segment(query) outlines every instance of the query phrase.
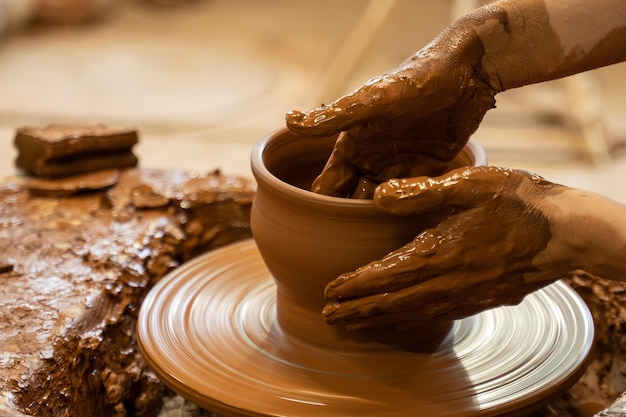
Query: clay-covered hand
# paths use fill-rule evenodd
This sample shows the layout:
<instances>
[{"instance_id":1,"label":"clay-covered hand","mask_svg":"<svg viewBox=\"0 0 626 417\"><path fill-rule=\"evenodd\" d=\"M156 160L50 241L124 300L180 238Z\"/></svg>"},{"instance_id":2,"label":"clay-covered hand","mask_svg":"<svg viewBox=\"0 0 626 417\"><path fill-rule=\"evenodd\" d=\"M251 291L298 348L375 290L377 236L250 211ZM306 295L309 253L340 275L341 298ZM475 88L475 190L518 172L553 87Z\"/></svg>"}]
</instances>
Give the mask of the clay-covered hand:
<instances>
[{"instance_id":1,"label":"clay-covered hand","mask_svg":"<svg viewBox=\"0 0 626 417\"><path fill-rule=\"evenodd\" d=\"M573 269L572 252L568 251L555 231L566 229L567 216L561 216L550 202L552 196L560 194L569 188L551 183L536 175L524 171L495 167L459 168L437 178L425 177L390 181L380 185L375 192L376 204L398 215L426 213L444 208L454 208L455 213L434 228L426 230L405 246L353 272L344 274L327 285L325 293L328 302L322 313L329 324L344 320L350 328L373 327L395 323L459 319L492 307L519 303L526 295L558 279Z\"/></svg>"},{"instance_id":2,"label":"clay-covered hand","mask_svg":"<svg viewBox=\"0 0 626 417\"><path fill-rule=\"evenodd\" d=\"M325 136L341 132L326 166L313 185L312 190L319 193L342 197L350 196L360 178L379 183L392 178L402 178L426 175L440 175L465 144L470 136L478 127L485 113L494 106L494 91L485 81L480 65L482 54L481 44L473 31L448 30L411 58L392 71L371 80L355 91L327 105L323 105L306 113L292 111L287 116L287 125L292 133L309 136Z\"/></svg>"}]
</instances>

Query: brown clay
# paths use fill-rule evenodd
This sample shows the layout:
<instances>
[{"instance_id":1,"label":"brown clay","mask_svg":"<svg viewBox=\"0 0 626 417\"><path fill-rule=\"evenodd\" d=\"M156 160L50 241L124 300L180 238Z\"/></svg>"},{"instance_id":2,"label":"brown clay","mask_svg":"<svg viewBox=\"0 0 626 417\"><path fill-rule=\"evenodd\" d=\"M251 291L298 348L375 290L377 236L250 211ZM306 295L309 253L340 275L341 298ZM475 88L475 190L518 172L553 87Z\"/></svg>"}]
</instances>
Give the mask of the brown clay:
<instances>
[{"instance_id":1,"label":"brown clay","mask_svg":"<svg viewBox=\"0 0 626 417\"><path fill-rule=\"evenodd\" d=\"M15 175L0 181L0 335L0 416L83 416L98 417L115 415L156 416L163 400L163 388L137 352L135 341L136 310L152 285L178 264L203 251L249 236L248 219L254 188L252 180L218 174L154 169L130 169L121 171L101 171L60 179L45 179ZM164 204L145 206L144 201L155 201L159 195Z\"/></svg>"},{"instance_id":2,"label":"brown clay","mask_svg":"<svg viewBox=\"0 0 626 417\"><path fill-rule=\"evenodd\" d=\"M341 274L377 259L412 240L421 231L438 223L449 212L441 212L416 216L396 216L379 209L372 200L329 197L308 191L314 178L320 171L332 150L336 137L299 138L285 129L270 136L256 147L252 155L252 170L258 183L251 218L251 229L260 252L277 283L278 319L283 329L298 337L333 347L364 339L381 339L393 344L415 344L445 332L450 323L430 325L421 324L421 328L404 331L390 327L372 332L346 332L342 326L331 327L325 324L321 314L325 303L324 288L332 280ZM486 163L485 155L478 146L471 144L453 161L452 165L482 165ZM363 345L358 342L351 347L358 348Z\"/></svg>"}]
</instances>

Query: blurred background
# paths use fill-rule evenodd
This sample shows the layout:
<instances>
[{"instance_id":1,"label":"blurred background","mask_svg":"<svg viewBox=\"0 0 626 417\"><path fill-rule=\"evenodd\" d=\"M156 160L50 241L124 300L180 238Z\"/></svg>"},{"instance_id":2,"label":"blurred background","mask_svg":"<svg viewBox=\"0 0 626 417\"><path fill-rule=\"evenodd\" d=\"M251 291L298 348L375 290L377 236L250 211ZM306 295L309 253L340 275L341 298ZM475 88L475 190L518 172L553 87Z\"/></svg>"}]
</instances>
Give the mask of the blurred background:
<instances>
[{"instance_id":1,"label":"blurred background","mask_svg":"<svg viewBox=\"0 0 626 417\"><path fill-rule=\"evenodd\" d=\"M480 1L466 0L323 0L309 1L285 0L0 0L0 176L13 174L13 139L16 127L65 122L100 122L112 125L130 125L139 128L141 139L136 151L142 166L202 170L220 169L227 174L250 175L248 159L253 145L262 137L284 125L284 114L291 109L306 110L351 91L373 76L389 70L428 43L456 17L480 5ZM626 64L620 64L565 79L504 92L497 97L497 108L489 112L474 138L487 149L491 164L532 170L555 182L595 191L626 203L626 188L621 183L626 170Z\"/></svg>"}]
</instances>

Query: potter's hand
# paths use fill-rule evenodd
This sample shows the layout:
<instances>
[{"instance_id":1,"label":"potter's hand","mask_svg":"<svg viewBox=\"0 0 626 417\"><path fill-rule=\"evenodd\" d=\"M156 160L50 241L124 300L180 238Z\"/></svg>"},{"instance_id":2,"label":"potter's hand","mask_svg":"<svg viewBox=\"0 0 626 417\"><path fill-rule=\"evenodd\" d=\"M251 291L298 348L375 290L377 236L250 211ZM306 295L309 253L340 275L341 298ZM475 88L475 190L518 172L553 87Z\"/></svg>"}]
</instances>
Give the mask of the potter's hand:
<instances>
[{"instance_id":1,"label":"potter's hand","mask_svg":"<svg viewBox=\"0 0 626 417\"><path fill-rule=\"evenodd\" d=\"M312 190L319 193L343 197L351 195L360 177L378 183L394 178L441 174L477 128L484 115L495 103L493 90L481 77L480 59L481 49L477 36L470 31L463 33L447 31L421 51L391 72L371 80L356 91L328 104L304 113L295 110L287 115L287 126L294 133L309 136L329 135L340 132L334 150L323 171L313 184Z\"/></svg>"},{"instance_id":2,"label":"potter's hand","mask_svg":"<svg viewBox=\"0 0 626 417\"><path fill-rule=\"evenodd\" d=\"M420 214L451 207L457 212L435 227L423 232L410 243L378 260L340 277L328 284L325 295L329 301L322 313L329 324L344 320L350 328L372 327L394 323L458 319L492 307L520 302L525 295L554 281L574 269L573 252L567 250L555 232L564 228L556 227L568 217L560 216L550 202L550 197L561 193L568 188L556 185L528 172L494 167L460 168L438 178L418 178L390 181L379 186L374 197L378 205L396 214Z\"/></svg>"},{"instance_id":3,"label":"potter's hand","mask_svg":"<svg viewBox=\"0 0 626 417\"><path fill-rule=\"evenodd\" d=\"M287 115L287 125L292 132L308 136L327 135L342 132L327 165L313 186L313 191L336 196L349 196L360 176L377 183L393 178L405 178L420 175L439 175L477 128L484 115L494 104L494 94L509 89L559 78L626 60L625 48L626 40L626 3L622 0L573 0L566 2L559 0L500 0L477 9L457 20L422 50L394 70L372 80L354 92L330 104L304 113L295 111Z\"/></svg>"}]
</instances>

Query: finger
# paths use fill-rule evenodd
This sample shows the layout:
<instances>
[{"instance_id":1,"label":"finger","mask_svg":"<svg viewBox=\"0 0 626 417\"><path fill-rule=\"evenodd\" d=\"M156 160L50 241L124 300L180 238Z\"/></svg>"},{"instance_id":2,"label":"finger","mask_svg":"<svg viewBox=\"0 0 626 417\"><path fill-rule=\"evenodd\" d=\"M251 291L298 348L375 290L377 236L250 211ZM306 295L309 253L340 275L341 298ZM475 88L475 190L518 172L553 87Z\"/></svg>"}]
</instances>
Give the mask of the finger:
<instances>
[{"instance_id":1,"label":"finger","mask_svg":"<svg viewBox=\"0 0 626 417\"><path fill-rule=\"evenodd\" d=\"M346 124L346 116L343 109L336 107L332 105L323 105L307 112L303 112L296 110L288 112L286 116L286 123L289 130L296 134L304 136L321 136L330 135L341 131Z\"/></svg>"},{"instance_id":2,"label":"finger","mask_svg":"<svg viewBox=\"0 0 626 417\"><path fill-rule=\"evenodd\" d=\"M365 317L365 316L343 320L346 324L346 328L350 331L369 329L393 325L399 328L405 327L409 325L416 326L428 324L435 322L446 322L461 319L477 313L479 309L475 306L458 306L448 299L443 297L438 300L432 301L427 305L421 306L424 308L412 308L393 311L374 316Z\"/></svg>"},{"instance_id":3,"label":"finger","mask_svg":"<svg viewBox=\"0 0 626 417\"><path fill-rule=\"evenodd\" d=\"M458 207L463 208L476 207L502 193L510 190L511 182L518 183L519 179L515 171L506 168L481 166L473 167L458 168L438 177L421 177L390 180L380 185L374 195L374 201L380 207L395 214L415 214L432 212L443 207Z\"/></svg>"},{"instance_id":4,"label":"finger","mask_svg":"<svg viewBox=\"0 0 626 417\"><path fill-rule=\"evenodd\" d=\"M337 197L348 197L354 189L358 181L359 177L352 169L349 165L338 163L328 163L323 171L314 181L311 188L311 191L320 194Z\"/></svg>"},{"instance_id":5,"label":"finger","mask_svg":"<svg viewBox=\"0 0 626 417\"><path fill-rule=\"evenodd\" d=\"M505 282L495 283L490 280L471 283L461 275L442 275L417 285L392 293L378 294L358 299L331 302L326 305L323 312L326 321L330 324L345 320L350 330L371 328L406 322L425 322L459 320L492 308L519 304L529 294L551 283L551 282L512 285Z\"/></svg>"},{"instance_id":6,"label":"finger","mask_svg":"<svg viewBox=\"0 0 626 417\"><path fill-rule=\"evenodd\" d=\"M357 184L352 193L350 198L355 199L372 199L373 195L378 183L370 180L364 177L360 177L357 182Z\"/></svg>"},{"instance_id":7,"label":"finger","mask_svg":"<svg viewBox=\"0 0 626 417\"><path fill-rule=\"evenodd\" d=\"M409 100L404 96L407 90L407 86L412 83L405 77L382 76L373 79L355 91L327 105L322 105L307 112L303 112L295 110L287 113L286 118L287 127L294 133L306 136L321 136L333 134L350 128L367 120L388 116L393 112L397 113L407 106L400 106L399 103L410 104Z\"/></svg>"},{"instance_id":8,"label":"finger","mask_svg":"<svg viewBox=\"0 0 626 417\"><path fill-rule=\"evenodd\" d=\"M314 181L310 190L320 194L339 197L347 197L351 195L356 187L360 176L356 169L350 162L350 157L354 152L354 143L349 132L343 132L339 134L334 149L320 175Z\"/></svg>"},{"instance_id":9,"label":"finger","mask_svg":"<svg viewBox=\"0 0 626 417\"><path fill-rule=\"evenodd\" d=\"M380 293L357 299L337 300L328 303L324 308L322 313L327 323L334 324L341 321L345 322L350 330L378 327L409 322L418 323L423 323L435 321L447 321L461 319L493 307L517 303L521 300L518 290L515 296L495 297L483 295L480 286L464 285L467 281L464 274L459 275L440 275L416 285L393 292Z\"/></svg>"},{"instance_id":10,"label":"finger","mask_svg":"<svg viewBox=\"0 0 626 417\"><path fill-rule=\"evenodd\" d=\"M444 288L443 281L439 279L435 279L394 292L388 292L366 296L361 298L330 302L324 308L322 313L327 323L332 324L343 321L353 328L376 327L393 323L412 321L417 322L431 320L456 308L458 304L455 297L450 297L450 288Z\"/></svg>"},{"instance_id":11,"label":"finger","mask_svg":"<svg viewBox=\"0 0 626 417\"><path fill-rule=\"evenodd\" d=\"M427 268L430 261L437 249L440 239L435 229L430 229L423 232L408 244L390 253L383 258L372 262L354 271L342 275L328 284L325 289L325 297L330 300L357 298L380 293L393 292L415 284L432 276L436 271L432 268Z\"/></svg>"},{"instance_id":12,"label":"finger","mask_svg":"<svg viewBox=\"0 0 626 417\"><path fill-rule=\"evenodd\" d=\"M359 98L364 96L364 92L360 91L347 95L332 103L326 105L322 105L307 112L293 111L289 112L286 117L287 127L294 133L306 136L321 136L333 134L347 129L358 124L367 119L375 116L377 112L376 107L371 105L364 105Z\"/></svg>"}]
</instances>

